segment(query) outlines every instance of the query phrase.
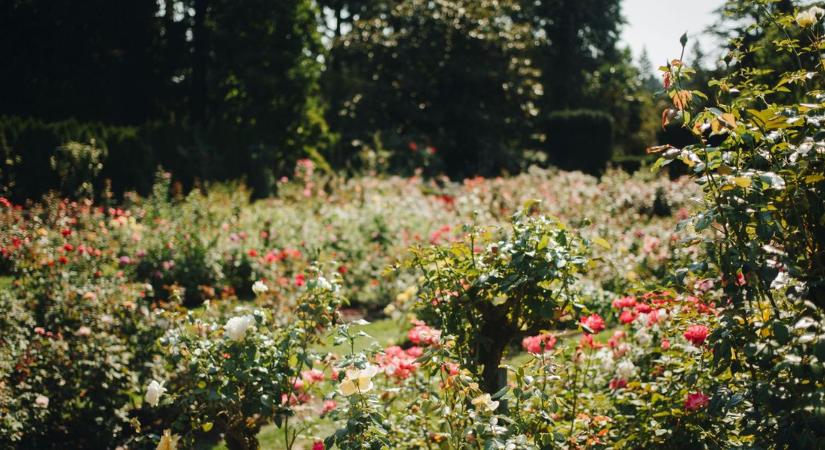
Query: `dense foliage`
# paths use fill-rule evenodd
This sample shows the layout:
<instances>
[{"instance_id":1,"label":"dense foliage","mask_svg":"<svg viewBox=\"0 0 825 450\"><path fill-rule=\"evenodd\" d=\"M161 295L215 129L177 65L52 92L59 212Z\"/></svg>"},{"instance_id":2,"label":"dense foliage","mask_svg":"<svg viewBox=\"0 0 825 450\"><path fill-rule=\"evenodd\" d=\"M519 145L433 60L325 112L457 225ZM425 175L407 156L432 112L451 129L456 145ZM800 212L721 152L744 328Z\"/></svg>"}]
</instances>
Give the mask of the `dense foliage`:
<instances>
[{"instance_id":1,"label":"dense foliage","mask_svg":"<svg viewBox=\"0 0 825 450\"><path fill-rule=\"evenodd\" d=\"M253 201L242 183L206 184L187 193L167 172L157 171L150 195L126 194L120 204L105 195L97 202L88 179L100 176L111 148L91 140L60 143L47 159L53 180L82 200L51 196L21 204L0 196L0 442L9 448L193 448L221 443L230 449L360 449L729 449L818 449L825 440L825 200L824 91L825 8L779 0L729 1L724 10L744 21L745 34L734 34L726 57L726 72L706 84L685 57L686 35L681 39L682 56L661 67L665 108L660 125L684 130L690 144L652 146L657 169L679 162L689 174L681 178L607 170L601 177L534 167L509 178L466 178L460 182L421 174L444 162L423 126L407 148L417 155L404 178L376 173L394 158L377 133L360 153L369 176L341 177L320 159L298 159L291 175L277 180L277 195ZM382 2L327 1L336 18L335 46L352 38L340 26L348 7L360 12L347 22L361 31L382 22L351 50L381 67L384 30L406 51L417 52L429 46L407 33L413 28L434 41L480 51L502 50L468 18L493 20L504 35L529 22L497 20L495 3L420 2L409 0L388 7ZM44 137L79 125L68 121L57 128L22 122L14 126ZM547 32L570 33L570 16L552 24L540 22ZM562 113L563 121L597 122L592 112ZM613 28L605 25L584 38L609 40ZM579 69L593 71L592 61L579 61Z\"/></svg>"}]
</instances>

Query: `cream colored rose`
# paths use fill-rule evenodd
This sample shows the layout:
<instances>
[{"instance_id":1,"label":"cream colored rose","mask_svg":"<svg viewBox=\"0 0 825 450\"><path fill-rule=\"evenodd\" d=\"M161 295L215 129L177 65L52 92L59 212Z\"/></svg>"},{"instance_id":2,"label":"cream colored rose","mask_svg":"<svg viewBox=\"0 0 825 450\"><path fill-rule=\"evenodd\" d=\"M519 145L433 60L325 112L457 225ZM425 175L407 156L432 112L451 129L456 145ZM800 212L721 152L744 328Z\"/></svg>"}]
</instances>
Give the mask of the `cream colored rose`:
<instances>
[{"instance_id":1,"label":"cream colored rose","mask_svg":"<svg viewBox=\"0 0 825 450\"><path fill-rule=\"evenodd\" d=\"M176 435L172 435L170 430L165 430L158 445L155 450L177 450L177 446L179 438L180 437Z\"/></svg>"},{"instance_id":2,"label":"cream colored rose","mask_svg":"<svg viewBox=\"0 0 825 450\"><path fill-rule=\"evenodd\" d=\"M817 23L819 17L823 16L825 13L825 9L814 6L804 11L799 12L796 17L796 21L799 26L805 28L812 26Z\"/></svg>"},{"instance_id":3,"label":"cream colored rose","mask_svg":"<svg viewBox=\"0 0 825 450\"><path fill-rule=\"evenodd\" d=\"M269 290L268 286L264 283L262 281L258 280L253 284L252 289L253 293L256 295L261 295L265 293Z\"/></svg>"},{"instance_id":4,"label":"cream colored rose","mask_svg":"<svg viewBox=\"0 0 825 450\"><path fill-rule=\"evenodd\" d=\"M341 394L345 396L349 396L358 393L366 393L373 389L372 378L379 372L376 366L368 365L363 369L352 369L347 371L345 378L340 384L338 389Z\"/></svg>"},{"instance_id":5,"label":"cream colored rose","mask_svg":"<svg viewBox=\"0 0 825 450\"><path fill-rule=\"evenodd\" d=\"M493 401L490 394L482 394L471 401L472 405L478 409L485 410L491 412L495 410L499 405L499 401Z\"/></svg>"}]
</instances>

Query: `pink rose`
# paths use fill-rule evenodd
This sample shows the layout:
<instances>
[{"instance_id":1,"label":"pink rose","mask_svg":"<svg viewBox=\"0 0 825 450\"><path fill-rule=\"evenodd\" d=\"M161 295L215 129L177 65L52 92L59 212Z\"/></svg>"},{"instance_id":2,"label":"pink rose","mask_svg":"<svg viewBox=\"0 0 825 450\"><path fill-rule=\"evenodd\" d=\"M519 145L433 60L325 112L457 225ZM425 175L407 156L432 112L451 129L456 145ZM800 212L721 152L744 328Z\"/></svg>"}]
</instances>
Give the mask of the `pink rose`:
<instances>
[{"instance_id":1,"label":"pink rose","mask_svg":"<svg viewBox=\"0 0 825 450\"><path fill-rule=\"evenodd\" d=\"M596 334L605 329L605 322L598 314L594 313L589 316L582 317L580 323L587 328L594 334Z\"/></svg>"},{"instance_id":2,"label":"pink rose","mask_svg":"<svg viewBox=\"0 0 825 450\"><path fill-rule=\"evenodd\" d=\"M688 393L685 403L685 409L689 411L695 411L703 408L707 406L709 402L709 398L704 393L700 392L693 393Z\"/></svg>"}]
</instances>

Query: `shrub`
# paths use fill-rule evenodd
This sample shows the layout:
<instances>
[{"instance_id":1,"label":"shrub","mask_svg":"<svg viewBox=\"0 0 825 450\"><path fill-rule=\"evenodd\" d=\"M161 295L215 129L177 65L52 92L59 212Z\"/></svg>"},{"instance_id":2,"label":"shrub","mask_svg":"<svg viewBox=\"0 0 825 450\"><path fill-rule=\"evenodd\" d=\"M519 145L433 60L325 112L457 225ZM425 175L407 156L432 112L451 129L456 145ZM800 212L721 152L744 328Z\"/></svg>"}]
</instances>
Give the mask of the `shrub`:
<instances>
[{"instance_id":1,"label":"shrub","mask_svg":"<svg viewBox=\"0 0 825 450\"><path fill-rule=\"evenodd\" d=\"M610 115L603 112L591 110L566 110L549 113L544 122L544 131L546 135L545 150L551 163L565 170L580 170L588 174L599 175L604 171L613 154L613 121Z\"/></svg>"},{"instance_id":2,"label":"shrub","mask_svg":"<svg viewBox=\"0 0 825 450\"><path fill-rule=\"evenodd\" d=\"M720 316L718 329L709 337L714 343L713 367L720 384L729 376L731 380L717 401L728 404L743 400L751 404L735 419L757 448L817 448L825 439L823 366L825 330L825 227L825 156L821 116L825 110L821 91L824 71L820 59L823 9L798 10L795 18L789 11L770 10L770 2L761 1L756 28L771 30L784 38L745 48L736 47L732 54L740 63L727 77L710 82L719 105L694 111L692 99L706 97L702 92L686 90L693 71L678 59L663 68L666 79L675 81L667 89L673 105L665 116L680 116L699 143L681 148L665 148L659 166L679 160L685 163L705 192L703 209L692 218L693 228L703 234L710 255L706 262L680 270L680 278L707 270L721 275L725 307ZM791 55L798 65L788 72L779 72L769 85L761 83L759 77L773 71L753 65L755 52L767 49L774 55Z\"/></svg>"},{"instance_id":3,"label":"shrub","mask_svg":"<svg viewBox=\"0 0 825 450\"><path fill-rule=\"evenodd\" d=\"M293 407L309 401L309 384L316 381L314 374L322 372L316 368L312 378L304 380L314 365L324 365L322 356L310 348L321 342L319 332L334 324L336 308L341 304L338 285L319 275L309 282L287 318L277 309L258 310L233 316L224 324L209 323L189 315L163 338L162 343L168 351L168 361L172 367L179 368L175 379L171 380L169 397L179 415L174 425L183 433L190 447L201 430L209 431L214 425L224 432L229 450L256 450L260 447L256 437L262 425L272 422L282 428L291 449L298 431L290 427L290 417L295 414Z\"/></svg>"},{"instance_id":4,"label":"shrub","mask_svg":"<svg viewBox=\"0 0 825 450\"><path fill-rule=\"evenodd\" d=\"M423 270L425 280L421 297L425 317L433 317L435 325L456 336L461 362L482 378L484 390L493 395L506 385L499 368L505 350L511 342L556 325L573 311L575 291L574 282L587 265L587 245L576 234L553 220L543 216L531 216L529 203L523 211L514 215L510 231L480 228L471 229L463 240L448 246L414 250L411 264Z\"/></svg>"}]
</instances>

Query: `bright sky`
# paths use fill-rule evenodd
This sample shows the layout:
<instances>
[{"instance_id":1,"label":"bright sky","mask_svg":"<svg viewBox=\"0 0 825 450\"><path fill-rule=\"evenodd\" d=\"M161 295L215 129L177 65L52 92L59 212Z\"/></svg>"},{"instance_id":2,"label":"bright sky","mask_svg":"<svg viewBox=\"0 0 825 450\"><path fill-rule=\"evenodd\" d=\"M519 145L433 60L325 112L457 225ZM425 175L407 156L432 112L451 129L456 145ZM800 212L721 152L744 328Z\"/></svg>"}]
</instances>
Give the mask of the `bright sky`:
<instances>
[{"instance_id":1,"label":"bright sky","mask_svg":"<svg viewBox=\"0 0 825 450\"><path fill-rule=\"evenodd\" d=\"M698 36L709 25L715 22L714 11L723 4L725 0L623 0L623 15L627 22L622 33L622 41L631 47L635 59L639 56L643 48L647 49L650 59L654 66L652 70L659 66L664 65L667 60L678 58L680 50L679 37L687 30L689 40L686 51L692 49L692 43L698 39L706 53L712 54L713 39ZM686 54L685 60L689 61L690 55Z\"/></svg>"}]
</instances>

